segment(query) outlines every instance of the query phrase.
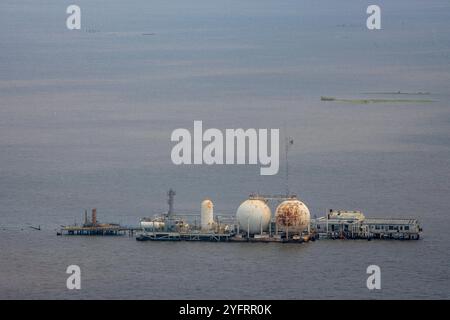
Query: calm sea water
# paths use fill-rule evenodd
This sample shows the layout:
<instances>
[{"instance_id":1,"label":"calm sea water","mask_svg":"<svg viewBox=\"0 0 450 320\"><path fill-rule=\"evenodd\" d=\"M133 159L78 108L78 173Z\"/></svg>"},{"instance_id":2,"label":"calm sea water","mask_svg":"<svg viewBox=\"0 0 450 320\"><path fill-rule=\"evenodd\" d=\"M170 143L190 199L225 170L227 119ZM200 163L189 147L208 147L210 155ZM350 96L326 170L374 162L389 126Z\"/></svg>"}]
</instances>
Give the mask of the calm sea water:
<instances>
[{"instance_id":1,"label":"calm sea water","mask_svg":"<svg viewBox=\"0 0 450 320\"><path fill-rule=\"evenodd\" d=\"M448 1L378 1L382 9L382 30L373 32L365 29L366 1L320 1L170 1L76 1L82 10L82 30L77 32L65 29L65 10L71 1L3 1L0 6L0 298L128 299L133 298L178 299L219 298L223 299L380 298L450 298L449 252L450 162L450 6ZM217 213L232 215L250 192L279 193L285 191L284 166L277 176L259 176L259 166L174 166L170 159L170 133L177 128L192 129L194 120L203 120L204 128L286 128L296 143L289 154L290 188L308 205L313 215L322 216L327 208L363 210L370 217L419 217L424 229L423 241L319 241L302 245L202 243L140 243L129 237L56 237L57 227L82 220L84 209L97 208L100 221L136 225L140 218L167 210L165 192L171 187L177 190L175 209L183 213L199 212L200 202L206 197L213 199ZM395 103L361 104L320 102L321 95L345 98L398 98L394 95L367 95L368 92L399 92L429 92L433 103ZM372 263L381 266L383 290L369 291L366 287L366 267ZM82 290L66 290L66 268L75 263L82 269ZM28 227L41 225L41 232Z\"/></svg>"}]
</instances>

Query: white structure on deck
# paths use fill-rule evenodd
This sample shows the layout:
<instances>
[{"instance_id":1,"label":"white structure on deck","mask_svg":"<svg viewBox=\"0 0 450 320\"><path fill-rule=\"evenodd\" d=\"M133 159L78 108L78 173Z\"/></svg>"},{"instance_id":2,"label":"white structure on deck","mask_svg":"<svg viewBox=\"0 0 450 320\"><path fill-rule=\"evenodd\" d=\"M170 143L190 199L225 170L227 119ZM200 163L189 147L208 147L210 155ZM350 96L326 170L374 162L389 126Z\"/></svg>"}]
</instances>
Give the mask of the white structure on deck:
<instances>
[{"instance_id":1,"label":"white structure on deck","mask_svg":"<svg viewBox=\"0 0 450 320\"><path fill-rule=\"evenodd\" d=\"M204 231L209 231L213 230L214 226L213 203L210 199L205 199L201 204L201 230Z\"/></svg>"},{"instance_id":2,"label":"white structure on deck","mask_svg":"<svg viewBox=\"0 0 450 320\"><path fill-rule=\"evenodd\" d=\"M358 238L369 239L373 238L410 239L419 239L422 230L417 219L402 219L396 218L392 219L386 218L366 218L362 212L358 211L342 211L330 210L326 216L311 220L311 229L321 238L348 238L353 239Z\"/></svg>"},{"instance_id":3,"label":"white structure on deck","mask_svg":"<svg viewBox=\"0 0 450 320\"><path fill-rule=\"evenodd\" d=\"M417 219L401 219L395 218L391 219L375 218L365 219L364 224L368 231L371 236L377 238L385 238L408 239L418 239L419 235L422 230Z\"/></svg>"}]
</instances>

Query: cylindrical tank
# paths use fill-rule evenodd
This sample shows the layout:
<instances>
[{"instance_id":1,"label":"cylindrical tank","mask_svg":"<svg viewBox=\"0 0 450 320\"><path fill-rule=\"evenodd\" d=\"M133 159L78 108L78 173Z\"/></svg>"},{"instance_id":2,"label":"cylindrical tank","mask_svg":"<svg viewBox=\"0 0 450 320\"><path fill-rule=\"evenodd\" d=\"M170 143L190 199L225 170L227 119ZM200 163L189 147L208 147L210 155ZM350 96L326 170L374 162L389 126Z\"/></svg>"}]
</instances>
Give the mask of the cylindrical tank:
<instances>
[{"instance_id":1,"label":"cylindrical tank","mask_svg":"<svg viewBox=\"0 0 450 320\"><path fill-rule=\"evenodd\" d=\"M212 230L214 225L213 208L213 203L210 199L205 199L201 204L201 228L203 231L207 231Z\"/></svg>"},{"instance_id":2,"label":"cylindrical tank","mask_svg":"<svg viewBox=\"0 0 450 320\"><path fill-rule=\"evenodd\" d=\"M309 210L306 205L302 202L296 199L283 201L276 209L275 218L277 226L280 231L301 232L307 229L310 223L310 214Z\"/></svg>"},{"instance_id":3,"label":"cylindrical tank","mask_svg":"<svg viewBox=\"0 0 450 320\"><path fill-rule=\"evenodd\" d=\"M146 231L158 231L163 229L165 225L165 223L161 221L141 221L140 224L142 229L143 229Z\"/></svg>"},{"instance_id":4,"label":"cylindrical tank","mask_svg":"<svg viewBox=\"0 0 450 320\"><path fill-rule=\"evenodd\" d=\"M267 230L270 222L271 216L271 210L263 200L257 199L248 199L241 204L237 210L236 215L237 221L240 227L240 230L244 232L248 232L251 234L256 234Z\"/></svg>"}]
</instances>

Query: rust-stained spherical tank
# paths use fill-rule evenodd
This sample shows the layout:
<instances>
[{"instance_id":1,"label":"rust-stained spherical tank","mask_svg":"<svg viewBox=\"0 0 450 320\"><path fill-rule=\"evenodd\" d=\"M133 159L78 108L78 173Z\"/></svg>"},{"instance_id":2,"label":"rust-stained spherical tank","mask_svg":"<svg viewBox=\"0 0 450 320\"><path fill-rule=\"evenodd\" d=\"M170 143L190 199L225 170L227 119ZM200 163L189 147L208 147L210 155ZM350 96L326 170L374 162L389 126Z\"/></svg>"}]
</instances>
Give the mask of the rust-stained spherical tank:
<instances>
[{"instance_id":1,"label":"rust-stained spherical tank","mask_svg":"<svg viewBox=\"0 0 450 320\"><path fill-rule=\"evenodd\" d=\"M306 205L302 202L296 199L283 201L276 209L275 219L279 230L283 231L287 230L295 232L295 231L299 232L303 231L307 229L310 223L310 214L309 210Z\"/></svg>"},{"instance_id":2,"label":"rust-stained spherical tank","mask_svg":"<svg viewBox=\"0 0 450 320\"><path fill-rule=\"evenodd\" d=\"M249 231L250 234L256 234L261 232L261 230L266 231L269 225L271 217L271 210L263 200L257 199L248 199L241 204L237 210L236 215L237 221L239 224L241 231L245 232Z\"/></svg>"}]
</instances>

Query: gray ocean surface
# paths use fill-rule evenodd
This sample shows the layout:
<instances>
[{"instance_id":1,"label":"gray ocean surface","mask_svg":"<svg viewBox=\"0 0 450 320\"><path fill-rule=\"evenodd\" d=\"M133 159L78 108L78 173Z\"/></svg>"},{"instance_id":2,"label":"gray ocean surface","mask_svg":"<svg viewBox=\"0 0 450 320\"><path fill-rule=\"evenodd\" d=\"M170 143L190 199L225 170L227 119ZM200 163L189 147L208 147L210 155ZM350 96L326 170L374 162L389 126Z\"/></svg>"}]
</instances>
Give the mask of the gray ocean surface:
<instances>
[{"instance_id":1,"label":"gray ocean surface","mask_svg":"<svg viewBox=\"0 0 450 320\"><path fill-rule=\"evenodd\" d=\"M0 4L0 299L305 299L388 299L450 299L450 3L446 1L376 1L382 7L382 30L370 31L365 27L369 1L272 1L266 0L234 1L120 1L76 0L82 11L81 31L69 31L66 27L66 9L73 1L30 1L4 0ZM136 225L141 217L167 211L166 192L171 187L177 191L175 211L196 214L204 197L212 198L217 213L233 215L241 202L252 192L279 194L285 191L284 162L277 176L260 176L258 166L174 166L170 160L172 130L179 128L193 129L193 120L202 120L204 128L285 128L295 142L289 154L289 186L309 207L313 215L322 216L327 208L361 210L369 217L416 217L425 230L421 241L318 241L305 244L141 243L130 237L56 237L58 226L82 221L84 209L97 208L99 221ZM433 99L432 103L382 103L364 104L320 101L321 96L348 98L376 98ZM82 269L82 290L67 290L65 269L74 263ZM380 265L382 290L369 291L366 287L366 267L372 264ZM430 92L422 96L375 95L371 92ZM41 232L29 227L41 225Z\"/></svg>"}]
</instances>

